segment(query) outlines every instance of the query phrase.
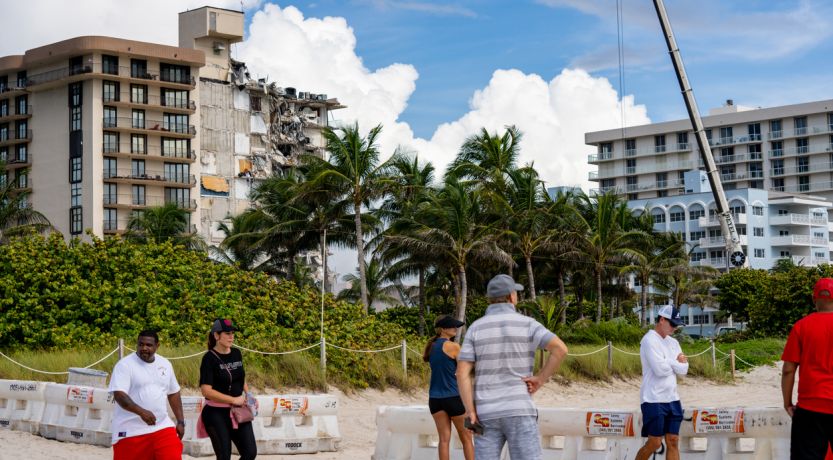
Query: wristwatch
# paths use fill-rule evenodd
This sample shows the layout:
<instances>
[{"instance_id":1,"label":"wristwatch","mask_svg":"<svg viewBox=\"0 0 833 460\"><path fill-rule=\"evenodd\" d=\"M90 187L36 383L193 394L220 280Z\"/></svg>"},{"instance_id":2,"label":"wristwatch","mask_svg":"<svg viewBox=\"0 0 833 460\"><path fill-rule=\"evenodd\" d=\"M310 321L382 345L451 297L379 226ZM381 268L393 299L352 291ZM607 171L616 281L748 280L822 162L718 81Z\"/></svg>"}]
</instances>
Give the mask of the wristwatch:
<instances>
[{"instance_id":1,"label":"wristwatch","mask_svg":"<svg viewBox=\"0 0 833 460\"><path fill-rule=\"evenodd\" d=\"M177 420L177 425L180 425L184 427L186 425L186 421L184 419L182 420Z\"/></svg>"}]
</instances>

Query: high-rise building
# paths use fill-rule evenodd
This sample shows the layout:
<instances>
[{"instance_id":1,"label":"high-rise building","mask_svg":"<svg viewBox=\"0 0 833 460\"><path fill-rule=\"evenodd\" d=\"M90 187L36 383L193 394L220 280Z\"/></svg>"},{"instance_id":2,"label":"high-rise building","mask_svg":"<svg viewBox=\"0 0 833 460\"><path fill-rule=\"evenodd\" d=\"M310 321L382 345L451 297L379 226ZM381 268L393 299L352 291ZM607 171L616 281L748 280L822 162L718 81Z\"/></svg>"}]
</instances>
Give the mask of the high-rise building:
<instances>
[{"instance_id":1,"label":"high-rise building","mask_svg":"<svg viewBox=\"0 0 833 460\"><path fill-rule=\"evenodd\" d=\"M81 235L86 228L99 235L124 231L131 213L172 202L187 210L195 223L200 219L196 203L198 167L194 153L200 146L195 122L199 117L195 100L198 96L197 78L204 63L204 54L198 50L107 37L87 36L74 38L0 58L0 156L9 163L2 180L15 180L18 186L31 190L31 205L46 216L56 229L67 235Z\"/></svg>"}]
</instances>

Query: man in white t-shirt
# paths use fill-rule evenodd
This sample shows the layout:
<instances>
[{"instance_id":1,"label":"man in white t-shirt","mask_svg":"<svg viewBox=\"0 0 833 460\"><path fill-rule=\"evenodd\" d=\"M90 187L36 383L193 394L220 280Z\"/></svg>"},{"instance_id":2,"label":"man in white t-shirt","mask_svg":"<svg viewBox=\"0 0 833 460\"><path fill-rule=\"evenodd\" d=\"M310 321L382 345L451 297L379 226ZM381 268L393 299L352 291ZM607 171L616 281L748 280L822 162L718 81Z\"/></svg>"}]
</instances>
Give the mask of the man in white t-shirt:
<instances>
[{"instance_id":1,"label":"man in white t-shirt","mask_svg":"<svg viewBox=\"0 0 833 460\"><path fill-rule=\"evenodd\" d=\"M112 372L109 388L117 404L114 410L111 426L114 460L137 460L142 459L165 460L181 459L183 447L181 441L184 431L185 423L180 394L180 389L169 360L155 354L159 344L158 335L152 331L141 331L138 336L136 352L125 357L118 362ZM167 407L168 402L177 420L176 424L169 418Z\"/></svg>"},{"instance_id":2,"label":"man in white t-shirt","mask_svg":"<svg viewBox=\"0 0 833 460\"><path fill-rule=\"evenodd\" d=\"M678 308L667 305L660 308L655 328L647 332L641 340L640 351L643 379L640 393L641 397L641 408L643 417L642 436L649 439L637 453L636 460L646 460L661 447L664 438L667 446L666 460L679 460L679 429L684 416L677 388L676 375L686 375L688 368L688 362L678 342L671 335L677 328L683 325Z\"/></svg>"}]
</instances>

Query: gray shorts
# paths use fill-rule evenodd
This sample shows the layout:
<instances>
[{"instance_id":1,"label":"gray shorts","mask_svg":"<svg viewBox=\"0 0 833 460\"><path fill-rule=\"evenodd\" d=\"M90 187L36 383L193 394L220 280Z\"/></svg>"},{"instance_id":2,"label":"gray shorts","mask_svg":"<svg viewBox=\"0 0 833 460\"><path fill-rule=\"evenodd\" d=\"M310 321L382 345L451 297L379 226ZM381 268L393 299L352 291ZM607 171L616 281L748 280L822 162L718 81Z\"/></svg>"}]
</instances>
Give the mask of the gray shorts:
<instances>
[{"instance_id":1,"label":"gray shorts","mask_svg":"<svg viewBox=\"0 0 833 460\"><path fill-rule=\"evenodd\" d=\"M480 421L484 428L484 435L474 435L475 457L479 460L499 460L504 444L508 444L509 454L512 460L540 460L542 456L541 441L536 416L520 416Z\"/></svg>"}]
</instances>

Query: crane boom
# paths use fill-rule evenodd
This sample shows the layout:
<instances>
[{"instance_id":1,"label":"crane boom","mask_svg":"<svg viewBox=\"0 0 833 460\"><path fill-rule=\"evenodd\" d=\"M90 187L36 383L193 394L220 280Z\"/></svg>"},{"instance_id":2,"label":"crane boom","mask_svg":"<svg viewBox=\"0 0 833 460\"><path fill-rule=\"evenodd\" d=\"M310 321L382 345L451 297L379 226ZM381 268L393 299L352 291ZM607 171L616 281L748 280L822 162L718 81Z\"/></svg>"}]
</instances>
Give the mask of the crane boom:
<instances>
[{"instance_id":1,"label":"crane boom","mask_svg":"<svg viewBox=\"0 0 833 460\"><path fill-rule=\"evenodd\" d=\"M731 214L726 197L705 132L693 92L687 77L680 52L675 40L663 1L664 0L653 0L654 4L685 103L702 159L707 171L707 175L716 204L717 215L726 245L726 252L730 263L735 266L741 266L745 264L746 258L742 250L740 239Z\"/></svg>"}]
</instances>

